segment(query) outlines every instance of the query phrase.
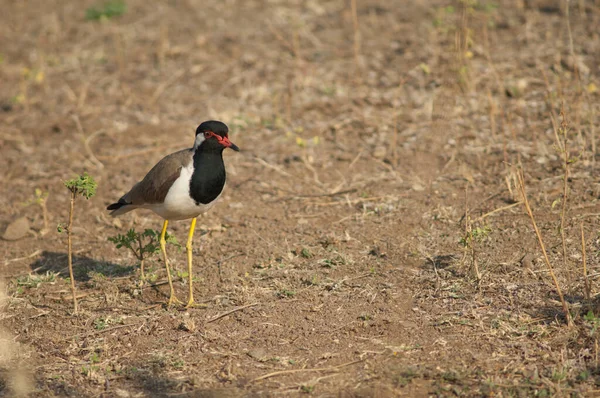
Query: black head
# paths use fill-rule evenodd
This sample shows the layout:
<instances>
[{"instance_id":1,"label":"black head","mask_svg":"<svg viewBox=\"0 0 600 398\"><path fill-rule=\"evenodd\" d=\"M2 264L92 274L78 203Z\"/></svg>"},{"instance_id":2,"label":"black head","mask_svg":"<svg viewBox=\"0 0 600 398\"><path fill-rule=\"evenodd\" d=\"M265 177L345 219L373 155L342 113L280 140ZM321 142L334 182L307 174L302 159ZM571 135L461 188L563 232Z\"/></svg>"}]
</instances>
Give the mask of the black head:
<instances>
[{"instance_id":1,"label":"black head","mask_svg":"<svg viewBox=\"0 0 600 398\"><path fill-rule=\"evenodd\" d=\"M209 148L223 151L222 150L227 147L239 152L239 148L229 140L228 133L229 131L227 125L219 121L210 120L212 121L205 121L199 125L196 131L195 148L199 148L201 145L205 148Z\"/></svg>"},{"instance_id":2,"label":"black head","mask_svg":"<svg viewBox=\"0 0 600 398\"><path fill-rule=\"evenodd\" d=\"M227 137L229 131L227 125L222 122L218 121L211 120L203 122L199 125L196 131L196 135L207 132L212 132L222 137Z\"/></svg>"}]
</instances>

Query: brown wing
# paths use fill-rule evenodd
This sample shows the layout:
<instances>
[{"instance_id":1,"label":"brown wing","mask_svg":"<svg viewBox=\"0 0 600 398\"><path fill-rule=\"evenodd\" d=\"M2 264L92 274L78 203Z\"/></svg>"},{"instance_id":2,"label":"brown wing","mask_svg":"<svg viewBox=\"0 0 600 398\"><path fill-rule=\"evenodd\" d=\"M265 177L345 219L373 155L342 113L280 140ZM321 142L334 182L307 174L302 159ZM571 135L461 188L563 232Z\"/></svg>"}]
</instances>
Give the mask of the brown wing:
<instances>
[{"instance_id":1,"label":"brown wing","mask_svg":"<svg viewBox=\"0 0 600 398\"><path fill-rule=\"evenodd\" d=\"M186 149L174 153L164 158L155 165L148 173L143 180L137 183L128 193L123 196L119 202L123 201L128 204L132 204L138 206L163 202L171 186L180 175L181 169L193 161L193 151Z\"/></svg>"}]
</instances>

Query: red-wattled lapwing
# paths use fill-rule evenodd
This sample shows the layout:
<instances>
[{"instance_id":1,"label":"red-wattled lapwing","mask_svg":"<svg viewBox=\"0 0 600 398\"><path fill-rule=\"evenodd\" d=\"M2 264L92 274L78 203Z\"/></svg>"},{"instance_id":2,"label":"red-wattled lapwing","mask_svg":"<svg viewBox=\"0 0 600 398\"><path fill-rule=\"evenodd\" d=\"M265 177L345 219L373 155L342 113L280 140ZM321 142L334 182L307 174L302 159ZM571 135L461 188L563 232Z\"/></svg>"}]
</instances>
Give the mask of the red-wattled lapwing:
<instances>
[{"instance_id":1,"label":"red-wattled lapwing","mask_svg":"<svg viewBox=\"0 0 600 398\"><path fill-rule=\"evenodd\" d=\"M219 121L206 121L198 126L193 147L170 154L157 163L140 182L134 185L132 189L115 203L107 207L112 216L118 216L138 208L149 209L164 219L160 240L160 246L164 259L170 290L168 305L181 302L176 298L174 290L167 257L165 236L169 220L177 220L192 219L186 246L189 278L189 299L186 307L194 306L192 279L192 242L197 216L208 211L212 207L223 191L226 180L226 173L222 155L224 148L230 148L239 152L238 147L229 140L227 126Z\"/></svg>"}]
</instances>

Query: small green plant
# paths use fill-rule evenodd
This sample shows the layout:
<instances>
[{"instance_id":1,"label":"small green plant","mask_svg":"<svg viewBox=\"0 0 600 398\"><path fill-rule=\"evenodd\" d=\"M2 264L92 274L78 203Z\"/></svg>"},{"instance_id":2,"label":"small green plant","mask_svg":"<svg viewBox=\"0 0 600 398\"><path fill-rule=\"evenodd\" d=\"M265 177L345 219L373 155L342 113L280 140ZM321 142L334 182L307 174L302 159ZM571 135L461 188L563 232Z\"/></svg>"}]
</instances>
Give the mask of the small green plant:
<instances>
[{"instance_id":1,"label":"small green plant","mask_svg":"<svg viewBox=\"0 0 600 398\"><path fill-rule=\"evenodd\" d=\"M92 352L94 353L91 353L89 358L91 363L93 364L101 362L100 361L100 355L96 352Z\"/></svg>"},{"instance_id":2,"label":"small green plant","mask_svg":"<svg viewBox=\"0 0 600 398\"><path fill-rule=\"evenodd\" d=\"M301 257L309 259L307 258L309 258L313 257L312 253L306 248L302 248L301 252L300 253Z\"/></svg>"},{"instance_id":3,"label":"small green plant","mask_svg":"<svg viewBox=\"0 0 600 398\"><path fill-rule=\"evenodd\" d=\"M399 374L395 379L396 384L400 387L404 387L409 384L411 383L412 379L413 379L418 376L416 372L413 368L409 368L405 370L399 373Z\"/></svg>"},{"instance_id":4,"label":"small green plant","mask_svg":"<svg viewBox=\"0 0 600 398\"><path fill-rule=\"evenodd\" d=\"M368 321L372 319L373 318L369 315L367 314L363 314L358 317L358 319L359 319L363 321Z\"/></svg>"},{"instance_id":5,"label":"small green plant","mask_svg":"<svg viewBox=\"0 0 600 398\"><path fill-rule=\"evenodd\" d=\"M182 359L174 359L171 364L175 369L183 369L185 365L185 361Z\"/></svg>"},{"instance_id":6,"label":"small green plant","mask_svg":"<svg viewBox=\"0 0 600 398\"><path fill-rule=\"evenodd\" d=\"M482 228L479 227L472 229L466 233L466 235L460 239L460 244L465 247L467 247L474 242L478 243L483 241L489 234L492 231L490 227L486 226Z\"/></svg>"},{"instance_id":7,"label":"small green plant","mask_svg":"<svg viewBox=\"0 0 600 398\"><path fill-rule=\"evenodd\" d=\"M78 309L75 287L75 283L72 264L72 230L74 206L75 201L78 196L82 196L87 199L88 199L94 196L96 192L97 184L93 178L86 173L75 178L64 182L65 187L71 192L69 215L69 220L67 226L60 224L58 225L57 229L59 233L66 231L67 233L68 257L68 264L70 281L74 308L74 313L77 313Z\"/></svg>"},{"instance_id":8,"label":"small green plant","mask_svg":"<svg viewBox=\"0 0 600 398\"><path fill-rule=\"evenodd\" d=\"M42 275L29 274L29 275L18 277L16 281L18 286L20 287L35 288L39 287L43 283L52 283L56 281L56 277L60 274L51 271L47 271L46 274Z\"/></svg>"},{"instance_id":9,"label":"small green plant","mask_svg":"<svg viewBox=\"0 0 600 398\"><path fill-rule=\"evenodd\" d=\"M124 248L122 247L129 249L140 262L141 281L146 280L144 264L146 259L155 254L160 252L160 247L159 243L160 237L160 232L152 229L146 229L142 232L138 232L131 228L125 235L120 234L108 238L108 241L114 243L117 249ZM173 235L167 233L165 237L166 241L180 248L181 246Z\"/></svg>"},{"instance_id":10,"label":"small green plant","mask_svg":"<svg viewBox=\"0 0 600 398\"><path fill-rule=\"evenodd\" d=\"M589 333L591 337L598 338L597 334L598 330L600 327L600 317L595 316L595 315L591 309L583 318L587 322L590 329Z\"/></svg>"},{"instance_id":11,"label":"small green plant","mask_svg":"<svg viewBox=\"0 0 600 398\"><path fill-rule=\"evenodd\" d=\"M100 317L95 319L93 323L94 329L99 331L104 330L110 325L123 323L121 318L113 318L109 316L107 317Z\"/></svg>"},{"instance_id":12,"label":"small green plant","mask_svg":"<svg viewBox=\"0 0 600 398\"><path fill-rule=\"evenodd\" d=\"M100 7L91 7L86 10L86 20L106 20L114 17L123 15L126 11L127 7L124 1L120 0L112 0L105 3Z\"/></svg>"},{"instance_id":13,"label":"small green plant","mask_svg":"<svg viewBox=\"0 0 600 398\"><path fill-rule=\"evenodd\" d=\"M281 289L277 294L278 297L281 298L289 298L293 297L296 293L295 291L285 289Z\"/></svg>"}]
</instances>

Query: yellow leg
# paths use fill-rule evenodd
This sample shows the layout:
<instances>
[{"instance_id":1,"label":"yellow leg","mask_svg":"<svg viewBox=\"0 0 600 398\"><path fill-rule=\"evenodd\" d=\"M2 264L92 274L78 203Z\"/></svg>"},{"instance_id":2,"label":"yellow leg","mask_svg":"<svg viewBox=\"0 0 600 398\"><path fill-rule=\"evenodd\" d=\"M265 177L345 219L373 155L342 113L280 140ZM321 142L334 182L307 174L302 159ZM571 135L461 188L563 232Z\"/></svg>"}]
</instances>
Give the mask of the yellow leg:
<instances>
[{"instance_id":1,"label":"yellow leg","mask_svg":"<svg viewBox=\"0 0 600 398\"><path fill-rule=\"evenodd\" d=\"M163 254L164 261L167 273L168 280L170 288L170 296L168 301L167 306L174 304L182 304L182 302L175 297L175 292L173 286L168 260L166 252L166 241L165 237L167 229L168 224L168 220L165 220L163 226L162 231L160 237L160 247Z\"/></svg>"},{"instance_id":2,"label":"yellow leg","mask_svg":"<svg viewBox=\"0 0 600 398\"><path fill-rule=\"evenodd\" d=\"M189 299L186 308L193 307L195 303L193 297L193 285L192 262L192 245L193 237L196 225L196 218L192 218L191 224L186 245L187 258L188 266L189 288Z\"/></svg>"}]
</instances>

